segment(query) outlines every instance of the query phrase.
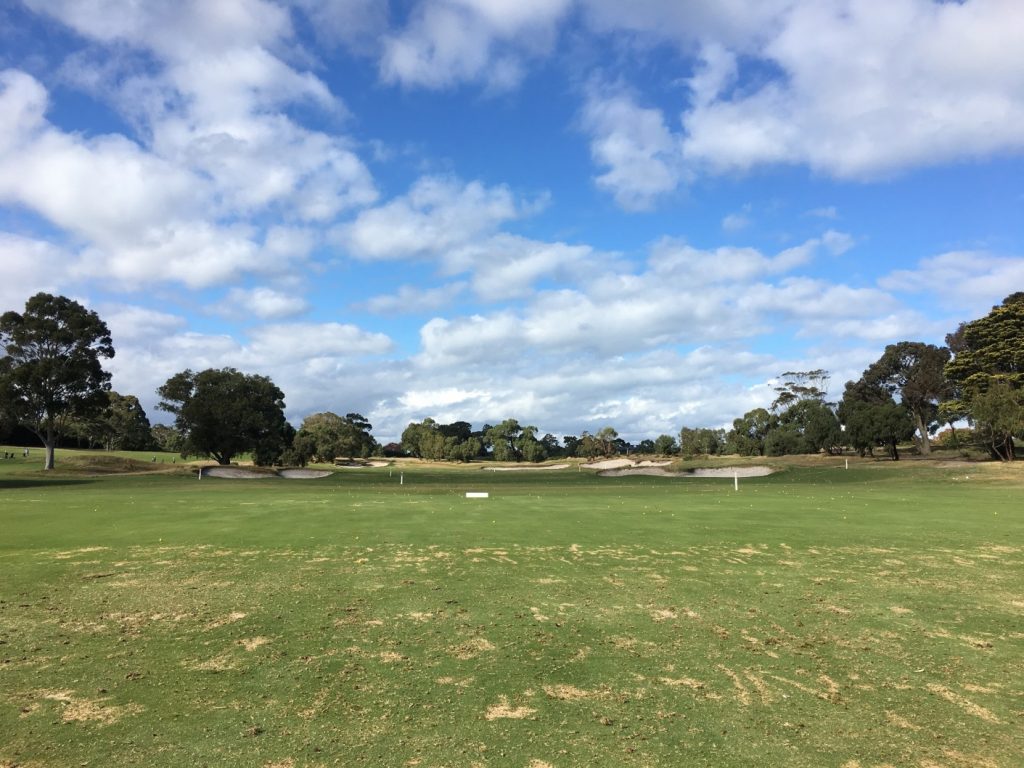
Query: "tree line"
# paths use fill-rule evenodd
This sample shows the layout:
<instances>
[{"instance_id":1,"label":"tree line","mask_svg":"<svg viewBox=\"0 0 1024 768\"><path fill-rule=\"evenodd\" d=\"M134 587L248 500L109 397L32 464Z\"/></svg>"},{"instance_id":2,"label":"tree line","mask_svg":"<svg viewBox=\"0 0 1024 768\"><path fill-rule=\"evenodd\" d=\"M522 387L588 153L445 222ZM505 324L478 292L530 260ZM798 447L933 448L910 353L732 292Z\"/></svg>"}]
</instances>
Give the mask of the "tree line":
<instances>
[{"instance_id":1,"label":"tree line","mask_svg":"<svg viewBox=\"0 0 1024 768\"><path fill-rule=\"evenodd\" d=\"M113 392L101 361L115 356L110 331L96 313L66 297L40 293L27 300L24 313L9 311L0 316L0 431L29 430L46 448L45 469L54 468L54 449L61 439L106 449L171 451L210 458L225 464L246 453L258 464L300 465L381 454L458 461L481 459L533 462L566 457L589 458L627 453L675 455L836 453L848 447L866 456L879 449L897 461L901 445L913 440L921 454L930 453L932 435L948 424L956 441L955 424L965 420L973 427L965 437L997 459L1009 461L1016 457L1015 440L1024 439L1024 292L1013 293L982 318L962 323L938 346L909 340L890 344L856 381L846 382L841 401L827 401L829 373L823 370L784 372L779 378L773 402L734 419L731 430L683 427L676 436L663 434L631 445L611 427L560 438L512 418L476 429L465 420L443 425L430 418L407 425L399 442L380 446L372 436L372 425L360 414L317 413L307 417L297 430L284 417L284 393L267 377L229 368L181 371L159 388L159 408L174 416L173 426L151 425L137 397Z\"/></svg>"}]
</instances>

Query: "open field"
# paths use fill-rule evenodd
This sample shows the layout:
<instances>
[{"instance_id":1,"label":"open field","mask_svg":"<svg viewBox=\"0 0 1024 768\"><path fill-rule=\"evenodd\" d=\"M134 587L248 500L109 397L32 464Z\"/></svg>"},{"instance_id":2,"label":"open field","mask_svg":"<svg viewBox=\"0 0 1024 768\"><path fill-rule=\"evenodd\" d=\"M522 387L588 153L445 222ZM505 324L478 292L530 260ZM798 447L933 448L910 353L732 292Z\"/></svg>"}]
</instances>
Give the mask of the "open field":
<instances>
[{"instance_id":1,"label":"open field","mask_svg":"<svg viewBox=\"0 0 1024 768\"><path fill-rule=\"evenodd\" d=\"M742 479L737 494L730 478L598 477L588 471L500 472L423 465L343 471L317 480L198 480L182 465L143 475L38 472L19 455L0 469L0 766L330 766L793 766L849 768L1017 768L1024 748L1024 467L933 462L881 462L833 459L786 462L772 476ZM488 491L490 499L465 499L465 491Z\"/></svg>"}]
</instances>

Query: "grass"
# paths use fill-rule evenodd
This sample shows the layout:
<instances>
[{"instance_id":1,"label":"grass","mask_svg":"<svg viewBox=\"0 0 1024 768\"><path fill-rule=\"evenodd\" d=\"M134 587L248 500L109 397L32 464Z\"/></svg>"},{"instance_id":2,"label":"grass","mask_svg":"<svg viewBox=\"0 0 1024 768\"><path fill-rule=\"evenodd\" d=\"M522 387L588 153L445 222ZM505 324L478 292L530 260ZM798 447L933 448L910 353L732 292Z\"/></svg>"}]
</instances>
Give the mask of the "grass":
<instances>
[{"instance_id":1,"label":"grass","mask_svg":"<svg viewBox=\"0 0 1024 768\"><path fill-rule=\"evenodd\" d=\"M197 479L180 465L150 474L94 474L88 466L46 477L18 455L0 470L0 766L147 765L286 766L834 766L838 768L1014 768L1024 752L1024 504L1024 471L1017 467L908 462L817 460L781 463L785 472L741 481L736 494L731 479L601 478L577 470L501 473L425 465L342 471L319 481ZM487 500L465 500L467 490L489 491Z\"/></svg>"}]
</instances>

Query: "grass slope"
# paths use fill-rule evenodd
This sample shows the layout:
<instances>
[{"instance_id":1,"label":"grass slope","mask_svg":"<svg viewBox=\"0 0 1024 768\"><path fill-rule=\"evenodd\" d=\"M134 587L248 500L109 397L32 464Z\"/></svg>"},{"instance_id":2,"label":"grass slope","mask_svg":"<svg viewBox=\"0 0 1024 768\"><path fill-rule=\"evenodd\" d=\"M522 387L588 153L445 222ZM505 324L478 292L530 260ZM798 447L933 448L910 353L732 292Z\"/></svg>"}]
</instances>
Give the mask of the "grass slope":
<instances>
[{"instance_id":1,"label":"grass slope","mask_svg":"<svg viewBox=\"0 0 1024 768\"><path fill-rule=\"evenodd\" d=\"M1024 751L1024 517L1018 468L853 462L847 472L835 460L746 481L733 493L731 479L603 478L576 471L499 473L424 467L346 471L315 481L196 479L180 467L168 474L44 476L19 460L0 466L0 765L437 766L777 766L1013 768ZM466 490L489 491L488 500L465 500Z\"/></svg>"}]
</instances>

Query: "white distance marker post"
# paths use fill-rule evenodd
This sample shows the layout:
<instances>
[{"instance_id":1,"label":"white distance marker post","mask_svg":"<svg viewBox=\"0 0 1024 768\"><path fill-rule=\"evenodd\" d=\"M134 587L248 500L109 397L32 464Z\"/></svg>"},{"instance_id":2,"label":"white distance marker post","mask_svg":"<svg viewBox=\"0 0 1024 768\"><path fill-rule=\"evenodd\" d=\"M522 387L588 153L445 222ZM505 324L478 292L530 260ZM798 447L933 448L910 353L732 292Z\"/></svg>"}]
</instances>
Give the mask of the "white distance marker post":
<instances>
[{"instance_id":1,"label":"white distance marker post","mask_svg":"<svg viewBox=\"0 0 1024 768\"><path fill-rule=\"evenodd\" d=\"M848 470L849 468L849 461L848 457L845 461L845 469Z\"/></svg>"},{"instance_id":2,"label":"white distance marker post","mask_svg":"<svg viewBox=\"0 0 1024 768\"><path fill-rule=\"evenodd\" d=\"M404 485L404 473L401 473L400 476L400 485Z\"/></svg>"},{"instance_id":3,"label":"white distance marker post","mask_svg":"<svg viewBox=\"0 0 1024 768\"><path fill-rule=\"evenodd\" d=\"M738 472L734 472L734 490L738 492Z\"/></svg>"}]
</instances>

